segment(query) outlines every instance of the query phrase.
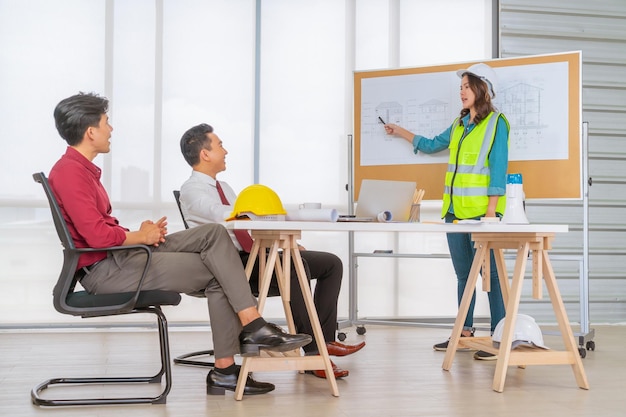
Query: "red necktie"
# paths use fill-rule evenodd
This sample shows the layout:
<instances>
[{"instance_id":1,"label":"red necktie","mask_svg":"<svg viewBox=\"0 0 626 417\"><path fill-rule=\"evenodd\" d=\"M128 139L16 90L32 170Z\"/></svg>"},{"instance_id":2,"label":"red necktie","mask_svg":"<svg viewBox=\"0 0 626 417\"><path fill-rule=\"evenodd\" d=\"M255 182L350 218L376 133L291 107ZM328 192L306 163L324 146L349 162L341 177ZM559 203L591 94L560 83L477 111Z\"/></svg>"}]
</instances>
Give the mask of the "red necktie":
<instances>
[{"instance_id":1,"label":"red necktie","mask_svg":"<svg viewBox=\"0 0 626 417\"><path fill-rule=\"evenodd\" d=\"M250 235L246 230L237 229L233 231L238 242L244 251L250 253L253 245L253 240ZM230 205L219 182L216 180L216 187L221 200L222 204L226 205Z\"/></svg>"}]
</instances>

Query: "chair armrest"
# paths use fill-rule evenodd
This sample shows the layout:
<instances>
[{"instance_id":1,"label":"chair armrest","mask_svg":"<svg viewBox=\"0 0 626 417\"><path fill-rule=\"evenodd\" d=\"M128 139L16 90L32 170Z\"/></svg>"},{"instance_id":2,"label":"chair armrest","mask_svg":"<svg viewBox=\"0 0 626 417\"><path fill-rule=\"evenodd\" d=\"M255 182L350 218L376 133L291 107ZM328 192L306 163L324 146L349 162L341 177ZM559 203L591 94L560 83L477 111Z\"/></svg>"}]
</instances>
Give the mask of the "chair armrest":
<instances>
[{"instance_id":1,"label":"chair armrest","mask_svg":"<svg viewBox=\"0 0 626 417\"><path fill-rule=\"evenodd\" d=\"M152 252L150 246L138 244L138 245L115 246L102 248L77 248L73 250L78 253L101 252L108 252L124 250L140 249L146 252L147 256L140 280L132 298L123 303L104 307L100 306L94 311L94 315L102 315L103 313L114 312L125 312L133 310L136 305L152 259ZM83 314L83 316L89 316L89 313Z\"/></svg>"}]
</instances>

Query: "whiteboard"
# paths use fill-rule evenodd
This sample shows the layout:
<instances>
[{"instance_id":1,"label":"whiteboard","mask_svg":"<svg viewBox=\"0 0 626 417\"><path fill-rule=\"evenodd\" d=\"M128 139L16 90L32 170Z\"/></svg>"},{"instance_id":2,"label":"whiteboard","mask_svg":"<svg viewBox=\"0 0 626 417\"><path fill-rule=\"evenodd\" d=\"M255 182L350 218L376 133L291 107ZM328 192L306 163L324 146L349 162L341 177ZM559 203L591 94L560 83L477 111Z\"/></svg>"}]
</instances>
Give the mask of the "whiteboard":
<instances>
[{"instance_id":1,"label":"whiteboard","mask_svg":"<svg viewBox=\"0 0 626 417\"><path fill-rule=\"evenodd\" d=\"M582 198L581 163L581 52L566 53L484 61L497 71L498 83L494 104L507 118L511 124L509 154L509 173L522 173L526 198ZM444 131L458 115L461 108L459 93L460 80L455 71L471 66L475 62L423 67L362 72L354 73L355 91L355 200L362 179L417 180L418 187L426 190L426 199L441 199L448 156L447 151L429 155L421 153L413 154L412 145L398 137L386 135L381 121L398 124L416 134L432 137Z\"/></svg>"}]
</instances>

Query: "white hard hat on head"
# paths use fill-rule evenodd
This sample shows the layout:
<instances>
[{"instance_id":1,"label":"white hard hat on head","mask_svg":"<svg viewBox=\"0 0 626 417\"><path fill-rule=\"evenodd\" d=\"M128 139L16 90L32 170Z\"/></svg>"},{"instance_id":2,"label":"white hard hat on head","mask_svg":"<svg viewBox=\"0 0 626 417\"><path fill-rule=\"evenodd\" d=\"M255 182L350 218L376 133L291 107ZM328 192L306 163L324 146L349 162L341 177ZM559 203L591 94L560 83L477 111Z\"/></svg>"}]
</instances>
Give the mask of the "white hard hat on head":
<instances>
[{"instance_id":1,"label":"white hard hat on head","mask_svg":"<svg viewBox=\"0 0 626 417\"><path fill-rule=\"evenodd\" d=\"M482 63L478 63L473 65L466 69L458 70L457 74L461 79L464 74L468 73L480 79L486 83L490 92L492 98L495 97L495 93L497 85L497 76L495 72L491 67L486 64Z\"/></svg>"},{"instance_id":2,"label":"white hard hat on head","mask_svg":"<svg viewBox=\"0 0 626 417\"><path fill-rule=\"evenodd\" d=\"M544 342L541 330L535 321L533 317L523 314L518 314L516 320L511 349L513 349L519 346L529 346L549 349L544 344ZM499 348L502 337L505 319L503 318L497 325L492 336L492 343L495 348Z\"/></svg>"}]
</instances>

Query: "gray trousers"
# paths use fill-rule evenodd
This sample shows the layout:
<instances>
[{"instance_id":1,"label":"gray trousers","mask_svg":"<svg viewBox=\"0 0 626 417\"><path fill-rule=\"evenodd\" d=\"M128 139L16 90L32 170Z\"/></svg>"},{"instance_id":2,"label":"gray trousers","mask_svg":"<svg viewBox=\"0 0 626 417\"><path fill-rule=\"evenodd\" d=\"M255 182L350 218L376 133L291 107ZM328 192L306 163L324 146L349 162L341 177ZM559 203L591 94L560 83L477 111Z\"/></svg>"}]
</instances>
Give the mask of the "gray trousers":
<instances>
[{"instance_id":1,"label":"gray trousers","mask_svg":"<svg viewBox=\"0 0 626 417\"><path fill-rule=\"evenodd\" d=\"M204 295L207 299L212 331L213 343L216 358L230 357L239 352L239 334L242 328L237 312L257 305L257 301L252 294L237 250L233 244L227 231L221 224L207 224L165 236L167 241L152 249L152 260L142 290L156 289L174 291L191 295ZM145 251L136 249L109 253L107 258L96 265L81 281L81 285L90 293L98 294L135 291L146 259Z\"/></svg>"}]
</instances>

